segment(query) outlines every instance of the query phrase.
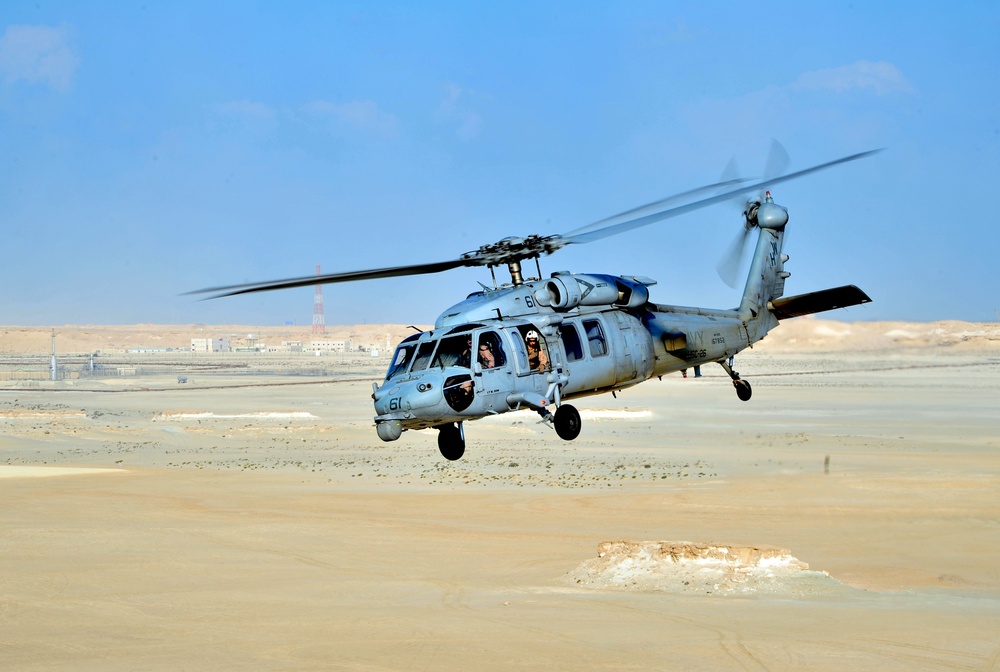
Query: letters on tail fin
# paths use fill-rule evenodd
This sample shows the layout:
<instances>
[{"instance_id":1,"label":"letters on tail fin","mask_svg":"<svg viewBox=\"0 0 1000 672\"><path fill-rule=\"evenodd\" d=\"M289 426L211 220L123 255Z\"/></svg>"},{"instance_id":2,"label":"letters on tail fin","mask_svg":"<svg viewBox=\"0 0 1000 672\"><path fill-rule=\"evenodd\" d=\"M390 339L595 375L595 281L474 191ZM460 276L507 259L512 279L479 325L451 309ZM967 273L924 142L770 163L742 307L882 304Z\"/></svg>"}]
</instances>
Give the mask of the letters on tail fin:
<instances>
[{"instance_id":1,"label":"letters on tail fin","mask_svg":"<svg viewBox=\"0 0 1000 672\"><path fill-rule=\"evenodd\" d=\"M782 254L783 230L760 228L757 243L739 311L744 315L744 319L753 319L773 300L783 296L785 279L791 275L784 271L783 264L787 258Z\"/></svg>"}]
</instances>

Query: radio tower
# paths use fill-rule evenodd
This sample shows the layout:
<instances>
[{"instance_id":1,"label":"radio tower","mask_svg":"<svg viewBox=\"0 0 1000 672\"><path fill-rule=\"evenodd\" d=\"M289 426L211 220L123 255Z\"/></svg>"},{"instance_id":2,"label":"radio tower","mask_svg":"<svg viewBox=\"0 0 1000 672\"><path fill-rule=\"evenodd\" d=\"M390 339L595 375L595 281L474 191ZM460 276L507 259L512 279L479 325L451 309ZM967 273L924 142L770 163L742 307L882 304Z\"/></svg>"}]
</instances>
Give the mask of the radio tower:
<instances>
[{"instance_id":1,"label":"radio tower","mask_svg":"<svg viewBox=\"0 0 1000 672\"><path fill-rule=\"evenodd\" d=\"M312 330L312 334L325 334L325 318L322 291L322 286L318 283L315 288L313 313ZM316 266L316 273L317 277L321 275L321 268L318 263Z\"/></svg>"}]
</instances>

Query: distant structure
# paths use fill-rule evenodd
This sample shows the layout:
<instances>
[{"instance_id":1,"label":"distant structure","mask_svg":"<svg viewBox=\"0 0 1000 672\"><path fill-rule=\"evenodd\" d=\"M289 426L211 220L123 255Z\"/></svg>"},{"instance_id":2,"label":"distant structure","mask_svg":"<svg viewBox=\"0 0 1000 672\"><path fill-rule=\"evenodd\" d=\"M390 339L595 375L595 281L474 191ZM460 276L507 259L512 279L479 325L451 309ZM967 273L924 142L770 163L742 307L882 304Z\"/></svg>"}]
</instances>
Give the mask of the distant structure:
<instances>
[{"instance_id":1,"label":"distant structure","mask_svg":"<svg viewBox=\"0 0 1000 672\"><path fill-rule=\"evenodd\" d=\"M318 283L315 288L313 313L312 330L312 334L325 334L325 318L322 291L322 286ZM316 274L318 278L321 274L321 267L318 263L316 266Z\"/></svg>"},{"instance_id":2,"label":"distant structure","mask_svg":"<svg viewBox=\"0 0 1000 672\"><path fill-rule=\"evenodd\" d=\"M50 375L50 379L55 382L58 378L58 369L55 346L55 339L56 335L54 329L52 329L51 338L51 352Z\"/></svg>"},{"instance_id":3,"label":"distant structure","mask_svg":"<svg viewBox=\"0 0 1000 672\"><path fill-rule=\"evenodd\" d=\"M226 337L219 337L215 338L191 338L191 352L226 352L230 350L230 339Z\"/></svg>"},{"instance_id":4,"label":"distant structure","mask_svg":"<svg viewBox=\"0 0 1000 672\"><path fill-rule=\"evenodd\" d=\"M352 342L348 339L343 340L312 340L307 349L314 352L318 355L328 352L339 353L346 353L352 351Z\"/></svg>"}]
</instances>

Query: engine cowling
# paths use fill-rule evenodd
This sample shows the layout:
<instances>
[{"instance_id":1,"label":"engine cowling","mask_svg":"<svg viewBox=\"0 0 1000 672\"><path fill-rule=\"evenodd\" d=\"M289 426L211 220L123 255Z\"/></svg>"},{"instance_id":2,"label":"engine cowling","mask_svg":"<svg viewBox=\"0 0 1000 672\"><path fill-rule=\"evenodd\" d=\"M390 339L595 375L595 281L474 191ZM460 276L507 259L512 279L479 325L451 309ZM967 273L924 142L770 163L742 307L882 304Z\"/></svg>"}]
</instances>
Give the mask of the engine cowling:
<instances>
[{"instance_id":1,"label":"engine cowling","mask_svg":"<svg viewBox=\"0 0 1000 672\"><path fill-rule=\"evenodd\" d=\"M615 305L621 306L627 308L638 308L646 304L649 298L649 291L647 286L634 280L623 278L616 278L616 283L619 291L619 295Z\"/></svg>"},{"instance_id":2,"label":"engine cowling","mask_svg":"<svg viewBox=\"0 0 1000 672\"><path fill-rule=\"evenodd\" d=\"M541 305L547 305L560 312L571 310L579 306L619 306L633 308L643 305L648 299L648 290L643 284L623 278L608 275L556 273L535 292L535 297Z\"/></svg>"}]
</instances>

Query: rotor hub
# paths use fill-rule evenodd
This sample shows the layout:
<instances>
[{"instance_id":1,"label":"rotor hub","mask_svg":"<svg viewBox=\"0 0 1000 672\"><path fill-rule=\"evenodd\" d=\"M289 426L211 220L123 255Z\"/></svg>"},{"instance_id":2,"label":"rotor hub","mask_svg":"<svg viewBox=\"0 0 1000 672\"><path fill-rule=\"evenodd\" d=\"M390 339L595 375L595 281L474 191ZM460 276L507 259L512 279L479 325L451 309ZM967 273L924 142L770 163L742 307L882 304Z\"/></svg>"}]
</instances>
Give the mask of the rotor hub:
<instances>
[{"instance_id":1,"label":"rotor hub","mask_svg":"<svg viewBox=\"0 0 1000 672\"><path fill-rule=\"evenodd\" d=\"M483 245L477 250L464 253L460 258L469 265L499 266L505 264L511 264L549 254L563 247L566 243L562 236L558 235L545 236L531 235L526 237L508 237L492 244Z\"/></svg>"}]
</instances>

